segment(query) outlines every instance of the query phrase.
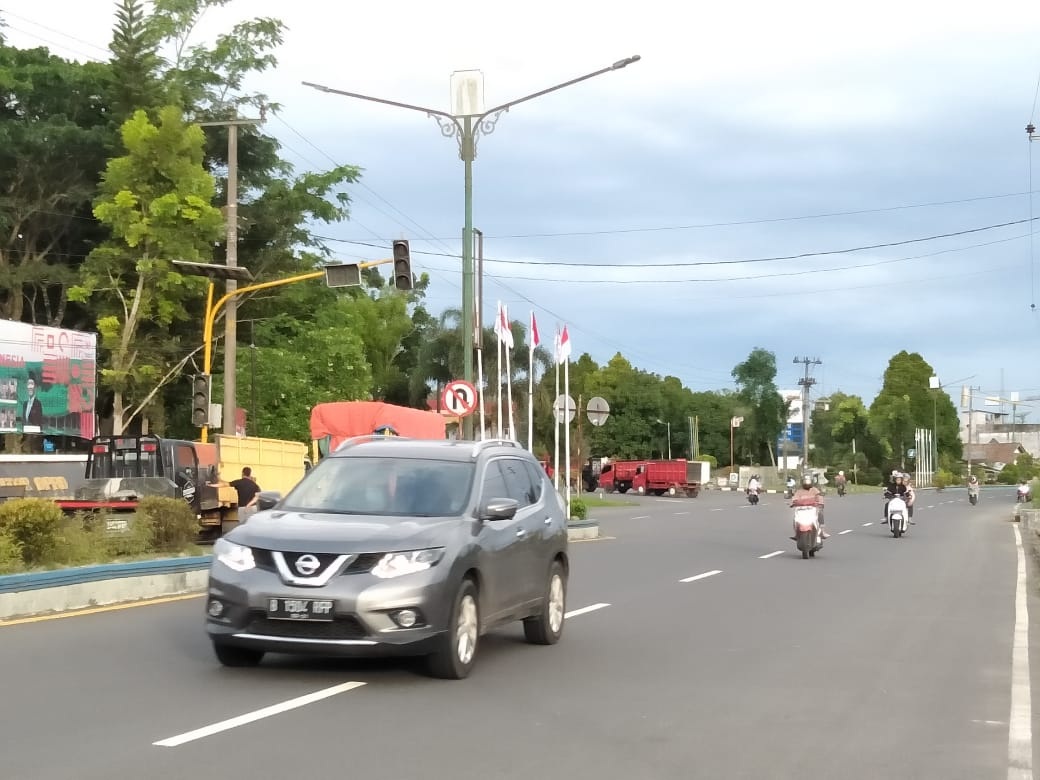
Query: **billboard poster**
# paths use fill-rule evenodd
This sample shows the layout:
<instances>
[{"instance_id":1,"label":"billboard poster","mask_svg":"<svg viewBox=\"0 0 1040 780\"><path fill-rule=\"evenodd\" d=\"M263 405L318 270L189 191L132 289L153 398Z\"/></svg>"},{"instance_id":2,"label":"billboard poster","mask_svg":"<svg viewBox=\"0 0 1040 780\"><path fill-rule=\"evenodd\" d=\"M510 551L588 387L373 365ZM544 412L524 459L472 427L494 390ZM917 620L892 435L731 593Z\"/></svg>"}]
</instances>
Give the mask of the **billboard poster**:
<instances>
[{"instance_id":1,"label":"billboard poster","mask_svg":"<svg viewBox=\"0 0 1040 780\"><path fill-rule=\"evenodd\" d=\"M57 435L91 438L95 435L95 407L97 334L4 320L0 320L0 433L15 433Z\"/></svg>"}]
</instances>

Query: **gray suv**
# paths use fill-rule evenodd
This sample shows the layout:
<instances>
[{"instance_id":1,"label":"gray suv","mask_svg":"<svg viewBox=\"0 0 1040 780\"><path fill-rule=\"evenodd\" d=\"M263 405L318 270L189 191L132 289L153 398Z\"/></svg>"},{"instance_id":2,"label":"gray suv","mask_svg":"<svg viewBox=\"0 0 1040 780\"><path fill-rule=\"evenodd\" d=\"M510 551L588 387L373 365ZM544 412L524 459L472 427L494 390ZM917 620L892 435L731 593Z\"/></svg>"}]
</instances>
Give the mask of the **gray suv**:
<instances>
[{"instance_id":1,"label":"gray suv","mask_svg":"<svg viewBox=\"0 0 1040 780\"><path fill-rule=\"evenodd\" d=\"M513 441L433 441L381 436L350 439L316 465L284 499L277 493L261 493L261 511L217 541L209 575L206 628L220 662L228 666L258 665L266 652L336 655L425 655L432 675L460 680L470 674L482 634L508 622L520 620L529 643L556 644L563 631L569 563L566 519L563 504L536 458Z\"/></svg>"}]
</instances>

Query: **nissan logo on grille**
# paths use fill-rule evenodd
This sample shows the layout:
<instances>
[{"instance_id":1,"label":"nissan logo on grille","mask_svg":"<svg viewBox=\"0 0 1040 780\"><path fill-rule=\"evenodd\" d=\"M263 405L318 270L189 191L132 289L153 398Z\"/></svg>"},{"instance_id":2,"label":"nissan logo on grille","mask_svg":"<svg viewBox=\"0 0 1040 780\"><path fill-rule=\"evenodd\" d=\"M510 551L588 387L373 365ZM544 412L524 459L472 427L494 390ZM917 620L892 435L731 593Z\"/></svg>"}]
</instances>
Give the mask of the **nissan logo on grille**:
<instances>
[{"instance_id":1,"label":"nissan logo on grille","mask_svg":"<svg viewBox=\"0 0 1040 780\"><path fill-rule=\"evenodd\" d=\"M316 572L320 567L320 563L316 556L308 553L297 558L295 562L295 567L301 576L310 576Z\"/></svg>"}]
</instances>

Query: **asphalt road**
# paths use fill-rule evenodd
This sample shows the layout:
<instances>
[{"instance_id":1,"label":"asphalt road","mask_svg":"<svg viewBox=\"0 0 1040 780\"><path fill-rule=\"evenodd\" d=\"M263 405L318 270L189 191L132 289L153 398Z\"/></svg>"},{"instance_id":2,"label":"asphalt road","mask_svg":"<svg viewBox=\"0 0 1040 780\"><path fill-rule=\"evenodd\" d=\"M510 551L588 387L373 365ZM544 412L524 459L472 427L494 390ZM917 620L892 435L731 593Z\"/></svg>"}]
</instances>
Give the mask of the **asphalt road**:
<instances>
[{"instance_id":1,"label":"asphalt road","mask_svg":"<svg viewBox=\"0 0 1040 780\"><path fill-rule=\"evenodd\" d=\"M878 525L879 496L827 496L827 527L833 535L817 558L803 562L789 537L789 512L781 495L768 495L754 508L738 493L707 493L696 499L638 498L632 507L592 510L607 538L573 544L568 624L561 644L550 648L525 645L519 626L486 637L473 675L461 682L431 680L406 661L324 661L271 657L258 669L230 670L217 665L203 631L201 599L0 628L3 722L0 737L0 776L7 780L65 780L349 777L394 780L453 778L795 778L984 780L1008 777L1017 558L1010 491L986 491L978 507L968 506L964 491L922 492L910 535L898 541Z\"/></svg>"}]
</instances>

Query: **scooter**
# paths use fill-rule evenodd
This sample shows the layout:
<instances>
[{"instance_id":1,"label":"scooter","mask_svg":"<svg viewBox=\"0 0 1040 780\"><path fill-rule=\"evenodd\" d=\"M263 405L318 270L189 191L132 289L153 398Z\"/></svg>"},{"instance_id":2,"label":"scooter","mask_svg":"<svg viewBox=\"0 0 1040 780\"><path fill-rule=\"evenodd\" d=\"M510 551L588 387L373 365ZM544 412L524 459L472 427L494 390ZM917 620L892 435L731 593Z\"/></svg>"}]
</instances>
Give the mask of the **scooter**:
<instances>
[{"instance_id":1,"label":"scooter","mask_svg":"<svg viewBox=\"0 0 1040 780\"><path fill-rule=\"evenodd\" d=\"M794 535L797 547L801 552L803 560L814 556L817 552L822 549L823 541L818 519L820 510L815 506L795 506L794 511Z\"/></svg>"},{"instance_id":2,"label":"scooter","mask_svg":"<svg viewBox=\"0 0 1040 780\"><path fill-rule=\"evenodd\" d=\"M795 490L795 486L793 482L786 484L785 494L784 494L786 499L790 499L793 498L794 490Z\"/></svg>"},{"instance_id":3,"label":"scooter","mask_svg":"<svg viewBox=\"0 0 1040 780\"><path fill-rule=\"evenodd\" d=\"M1019 503L1028 503L1030 500L1030 492L1028 489L1024 490L1020 487L1017 492L1016 497L1016 501Z\"/></svg>"},{"instance_id":4,"label":"scooter","mask_svg":"<svg viewBox=\"0 0 1040 780\"><path fill-rule=\"evenodd\" d=\"M747 494L748 502L752 505L757 505L759 501L758 489L748 489Z\"/></svg>"},{"instance_id":5,"label":"scooter","mask_svg":"<svg viewBox=\"0 0 1040 780\"><path fill-rule=\"evenodd\" d=\"M886 492L885 496L889 501L887 508L887 514L888 526L894 537L898 539L902 537L908 530L909 526L908 511L908 507L904 499L900 496Z\"/></svg>"},{"instance_id":6,"label":"scooter","mask_svg":"<svg viewBox=\"0 0 1040 780\"><path fill-rule=\"evenodd\" d=\"M844 497L846 492L846 488L845 483L838 483L837 488L837 493L839 497Z\"/></svg>"},{"instance_id":7,"label":"scooter","mask_svg":"<svg viewBox=\"0 0 1040 780\"><path fill-rule=\"evenodd\" d=\"M976 505L978 501L979 495L979 490L977 486L969 486L968 493L969 501L971 505Z\"/></svg>"}]
</instances>

